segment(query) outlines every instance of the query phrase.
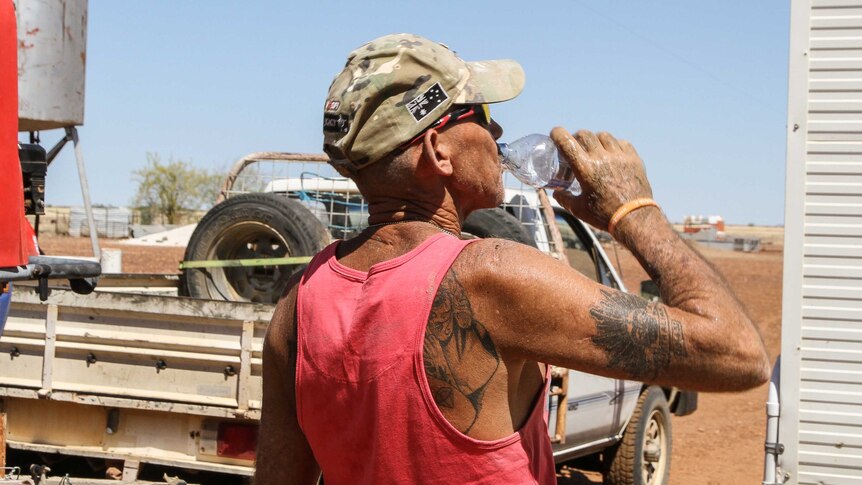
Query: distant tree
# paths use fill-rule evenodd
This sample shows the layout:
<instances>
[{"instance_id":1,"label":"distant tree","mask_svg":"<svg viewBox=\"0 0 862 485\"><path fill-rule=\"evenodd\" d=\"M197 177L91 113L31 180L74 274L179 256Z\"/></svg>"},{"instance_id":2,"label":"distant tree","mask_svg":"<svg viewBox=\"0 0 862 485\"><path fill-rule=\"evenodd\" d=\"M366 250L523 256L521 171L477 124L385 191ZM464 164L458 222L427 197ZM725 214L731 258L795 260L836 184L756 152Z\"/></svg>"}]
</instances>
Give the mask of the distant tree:
<instances>
[{"instance_id":1,"label":"distant tree","mask_svg":"<svg viewBox=\"0 0 862 485\"><path fill-rule=\"evenodd\" d=\"M169 224L177 224L182 213L210 207L214 203L222 181L220 174L196 167L185 161L171 159L165 164L157 153L146 153L147 161L145 167L132 171L133 179L139 184L132 203L145 211L145 220L151 220L158 214L163 215Z\"/></svg>"}]
</instances>

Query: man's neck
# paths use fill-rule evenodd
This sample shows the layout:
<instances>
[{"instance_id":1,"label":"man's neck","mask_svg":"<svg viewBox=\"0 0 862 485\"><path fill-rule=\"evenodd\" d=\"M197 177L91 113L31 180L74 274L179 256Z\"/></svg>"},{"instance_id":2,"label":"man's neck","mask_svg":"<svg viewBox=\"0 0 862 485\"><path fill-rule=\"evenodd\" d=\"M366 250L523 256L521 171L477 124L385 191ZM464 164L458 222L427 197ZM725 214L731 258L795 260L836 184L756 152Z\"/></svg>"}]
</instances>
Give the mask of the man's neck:
<instances>
[{"instance_id":1,"label":"man's neck","mask_svg":"<svg viewBox=\"0 0 862 485\"><path fill-rule=\"evenodd\" d=\"M402 221L419 221L428 222L448 232L459 234L461 230L461 221L455 206L447 196L443 201L431 201L379 198L369 201L369 225L374 226Z\"/></svg>"}]
</instances>

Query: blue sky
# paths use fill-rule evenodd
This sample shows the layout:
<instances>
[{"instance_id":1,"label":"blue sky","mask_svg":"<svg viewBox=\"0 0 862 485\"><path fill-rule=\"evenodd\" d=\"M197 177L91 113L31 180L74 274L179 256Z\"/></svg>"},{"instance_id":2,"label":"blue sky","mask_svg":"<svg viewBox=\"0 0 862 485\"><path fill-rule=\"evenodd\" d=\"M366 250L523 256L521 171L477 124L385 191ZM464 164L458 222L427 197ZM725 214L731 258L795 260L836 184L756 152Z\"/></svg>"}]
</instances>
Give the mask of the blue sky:
<instances>
[{"instance_id":1,"label":"blue sky","mask_svg":"<svg viewBox=\"0 0 862 485\"><path fill-rule=\"evenodd\" d=\"M168 1L124 2L89 0L85 122L80 132L93 203L127 205L136 189L130 173L144 165L147 152L189 161L200 167L225 170L238 158L252 151L320 152L322 108L328 86L350 50L379 35L410 31L447 44L467 60L512 58L522 63L528 79L522 96L491 111L505 129L504 142L532 132L548 133L555 124L571 129L606 130L633 143L645 161L655 196L671 220L679 221L687 214L722 214L730 224L783 224L789 2L584 1L518 2L400 2ZM46 202L56 205L81 204L73 151L68 147L50 167ZM44 145L53 145L60 132L43 132Z\"/></svg>"}]
</instances>

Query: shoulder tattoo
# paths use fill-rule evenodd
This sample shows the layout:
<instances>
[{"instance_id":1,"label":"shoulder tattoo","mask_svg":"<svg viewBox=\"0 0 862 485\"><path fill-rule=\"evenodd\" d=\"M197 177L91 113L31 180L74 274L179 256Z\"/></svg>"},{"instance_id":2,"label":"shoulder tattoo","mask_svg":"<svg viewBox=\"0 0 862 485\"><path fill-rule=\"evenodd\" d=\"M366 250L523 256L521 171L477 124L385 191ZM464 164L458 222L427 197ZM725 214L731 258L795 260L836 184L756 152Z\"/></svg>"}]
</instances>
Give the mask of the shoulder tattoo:
<instances>
[{"instance_id":1,"label":"shoulder tattoo","mask_svg":"<svg viewBox=\"0 0 862 485\"><path fill-rule=\"evenodd\" d=\"M605 351L611 368L621 369L637 379L655 379L661 371L667 368L673 359L686 356L685 339L682 323L672 320L663 305L649 302L635 295L601 289L602 299L589 310L596 323L596 335L591 338L594 344Z\"/></svg>"},{"instance_id":2,"label":"shoulder tattoo","mask_svg":"<svg viewBox=\"0 0 862 485\"><path fill-rule=\"evenodd\" d=\"M497 349L487 330L473 315L473 310L465 290L458 280L455 271L450 269L442 282L434 299L427 324L423 351L424 367L435 402L450 422L463 433L468 433L477 420L482 409L483 397L488 384L500 365L500 357Z\"/></svg>"}]
</instances>

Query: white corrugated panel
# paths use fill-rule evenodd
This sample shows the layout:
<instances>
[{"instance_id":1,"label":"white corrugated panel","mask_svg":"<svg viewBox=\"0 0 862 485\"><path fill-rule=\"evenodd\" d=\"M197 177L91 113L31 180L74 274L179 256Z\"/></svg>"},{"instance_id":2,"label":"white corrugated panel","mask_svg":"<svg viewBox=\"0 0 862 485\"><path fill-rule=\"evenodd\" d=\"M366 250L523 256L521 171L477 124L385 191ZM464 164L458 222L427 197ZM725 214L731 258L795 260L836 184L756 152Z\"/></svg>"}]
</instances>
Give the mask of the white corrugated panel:
<instances>
[{"instance_id":1,"label":"white corrugated panel","mask_svg":"<svg viewBox=\"0 0 862 485\"><path fill-rule=\"evenodd\" d=\"M111 238L128 238L130 235L130 227L132 219L132 213L130 209L119 207L93 207L93 213L97 236ZM89 228L84 207L72 207L70 212L69 233L72 237L89 236Z\"/></svg>"},{"instance_id":2,"label":"white corrugated panel","mask_svg":"<svg viewBox=\"0 0 862 485\"><path fill-rule=\"evenodd\" d=\"M783 348L783 354L799 360L789 362L794 382L782 382L782 387L798 385L798 403L782 403L782 412L789 406L798 406L794 413L796 437L784 436L782 440L794 440L795 472L790 481L802 484L827 484L862 483L862 0L811 0L793 3L808 5L810 15L807 62L798 62L806 68L795 74L807 76L807 92L802 126L804 139L799 153L788 152L788 171L794 166L791 157L804 157L804 163L797 164L804 172L804 194L788 192L787 197L804 197L803 214L787 214L788 225L791 219L802 227L797 247L785 247L785 257L801 265L801 278L788 284L796 285L795 297L800 298L793 323L785 313L785 325L799 325L793 351ZM791 77L794 69L794 57L791 51Z\"/></svg>"}]
</instances>

